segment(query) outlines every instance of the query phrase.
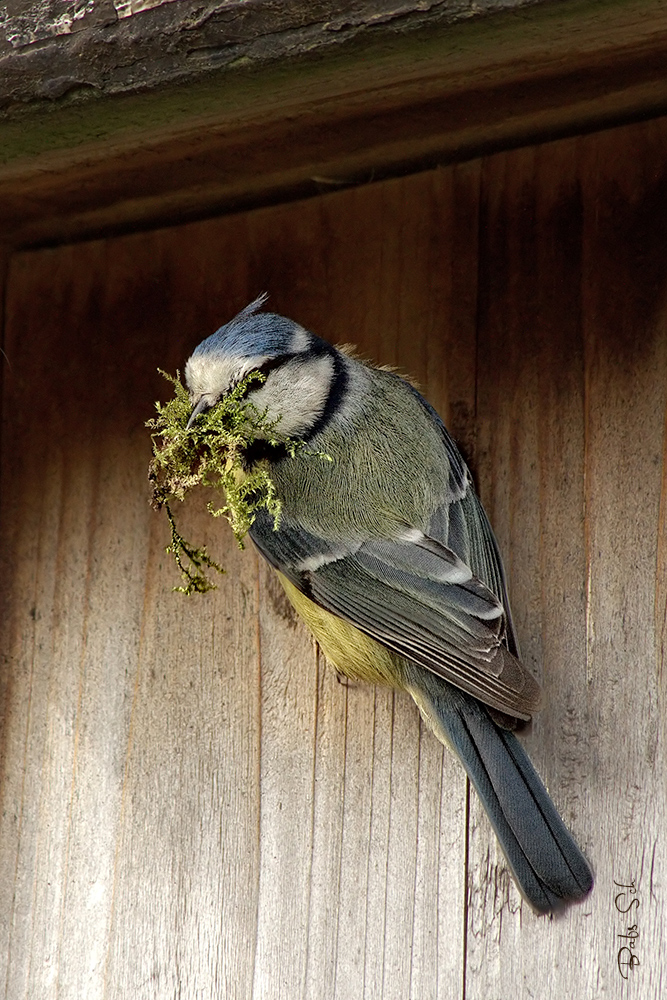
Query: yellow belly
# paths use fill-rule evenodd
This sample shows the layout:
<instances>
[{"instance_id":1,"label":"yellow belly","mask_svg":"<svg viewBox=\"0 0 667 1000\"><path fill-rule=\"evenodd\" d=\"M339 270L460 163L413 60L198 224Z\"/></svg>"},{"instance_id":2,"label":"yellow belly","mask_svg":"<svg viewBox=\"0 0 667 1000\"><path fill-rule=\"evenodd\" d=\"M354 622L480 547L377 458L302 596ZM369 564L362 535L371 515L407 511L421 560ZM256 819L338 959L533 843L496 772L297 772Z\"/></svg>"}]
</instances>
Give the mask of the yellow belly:
<instances>
[{"instance_id":1,"label":"yellow belly","mask_svg":"<svg viewBox=\"0 0 667 1000\"><path fill-rule=\"evenodd\" d=\"M381 684L403 689L404 685L404 661L350 624L318 606L298 590L291 582L278 572L277 575L292 605L313 633L325 655L341 673L353 680L358 680L374 684Z\"/></svg>"}]
</instances>

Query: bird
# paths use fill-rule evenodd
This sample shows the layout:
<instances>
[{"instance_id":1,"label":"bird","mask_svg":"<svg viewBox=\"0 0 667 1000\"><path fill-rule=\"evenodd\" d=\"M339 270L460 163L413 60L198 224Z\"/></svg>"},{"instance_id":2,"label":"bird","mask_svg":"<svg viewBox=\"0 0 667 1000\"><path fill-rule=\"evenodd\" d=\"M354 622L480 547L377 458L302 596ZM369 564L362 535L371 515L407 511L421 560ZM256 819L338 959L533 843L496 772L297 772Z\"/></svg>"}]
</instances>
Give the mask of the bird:
<instances>
[{"instance_id":1,"label":"bird","mask_svg":"<svg viewBox=\"0 0 667 1000\"><path fill-rule=\"evenodd\" d=\"M276 573L290 601L336 670L350 680L386 685L409 694L433 734L459 758L488 815L519 890L537 914L550 914L586 897L593 885L592 868L564 823L514 729L542 707L542 689L521 661L499 548L467 466L439 415L412 383L393 370L359 358L347 347L337 348L289 318L263 310L267 297L265 292L195 348L183 370L192 408L188 427L255 371L265 379L249 380L246 399L287 439L300 445L291 449L260 440L247 447L246 468L264 462L282 506L278 527L270 513L260 507L249 531L252 542Z\"/></svg>"}]
</instances>

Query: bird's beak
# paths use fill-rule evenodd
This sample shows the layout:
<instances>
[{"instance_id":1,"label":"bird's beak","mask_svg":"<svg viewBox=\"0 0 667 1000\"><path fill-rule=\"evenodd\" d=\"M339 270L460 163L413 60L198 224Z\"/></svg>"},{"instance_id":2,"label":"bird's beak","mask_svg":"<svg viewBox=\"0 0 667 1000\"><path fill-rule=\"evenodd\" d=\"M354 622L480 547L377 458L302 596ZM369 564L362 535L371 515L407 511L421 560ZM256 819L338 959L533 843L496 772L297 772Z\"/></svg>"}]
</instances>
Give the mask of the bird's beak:
<instances>
[{"instance_id":1,"label":"bird's beak","mask_svg":"<svg viewBox=\"0 0 667 1000\"><path fill-rule=\"evenodd\" d=\"M206 396L202 396L197 402L194 407L189 418L186 426L186 430L190 429L195 420L201 413L210 408L210 402Z\"/></svg>"}]
</instances>

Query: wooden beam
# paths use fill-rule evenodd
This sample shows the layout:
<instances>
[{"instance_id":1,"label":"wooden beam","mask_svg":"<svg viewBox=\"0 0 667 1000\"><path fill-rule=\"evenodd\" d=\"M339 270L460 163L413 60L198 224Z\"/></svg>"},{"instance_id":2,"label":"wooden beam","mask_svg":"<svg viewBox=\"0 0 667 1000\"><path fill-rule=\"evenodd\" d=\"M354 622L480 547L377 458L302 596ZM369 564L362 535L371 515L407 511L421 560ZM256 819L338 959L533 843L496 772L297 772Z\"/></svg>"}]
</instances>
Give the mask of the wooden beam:
<instances>
[{"instance_id":1,"label":"wooden beam","mask_svg":"<svg viewBox=\"0 0 667 1000\"><path fill-rule=\"evenodd\" d=\"M323 56L288 59L246 70L241 67L146 93L56 103L48 113L23 114L4 122L0 135L6 163L0 170L0 227L5 242L14 247L36 246L186 220L314 194L348 184L358 184L474 156L480 153L659 114L667 110L667 4L662 0L568 0L440 28L366 38Z\"/></svg>"}]
</instances>

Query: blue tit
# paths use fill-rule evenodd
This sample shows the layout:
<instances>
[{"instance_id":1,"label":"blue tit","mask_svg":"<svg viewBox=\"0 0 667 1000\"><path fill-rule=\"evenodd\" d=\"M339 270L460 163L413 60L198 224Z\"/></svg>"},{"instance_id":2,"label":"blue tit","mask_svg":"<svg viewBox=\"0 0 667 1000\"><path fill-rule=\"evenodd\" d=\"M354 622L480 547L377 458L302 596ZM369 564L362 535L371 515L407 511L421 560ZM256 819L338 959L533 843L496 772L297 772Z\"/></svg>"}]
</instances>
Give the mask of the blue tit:
<instances>
[{"instance_id":1,"label":"blue tit","mask_svg":"<svg viewBox=\"0 0 667 1000\"><path fill-rule=\"evenodd\" d=\"M593 884L591 868L563 822L513 729L514 720L528 720L541 704L541 689L521 662L498 547L464 461L436 412L414 387L392 371L366 363L320 339L290 319L259 311L266 298L261 296L195 349L184 370L193 409L190 422L218 401L253 370L265 373L265 381L252 384L247 398L286 436L305 444L293 453L256 441L246 456L248 464L266 462L283 509L278 530L270 514L260 511L250 530L252 541L275 570L289 598L339 672L352 679L391 686L410 693L427 725L460 759L485 808L522 894L538 913L551 912L586 896Z\"/></svg>"}]
</instances>

